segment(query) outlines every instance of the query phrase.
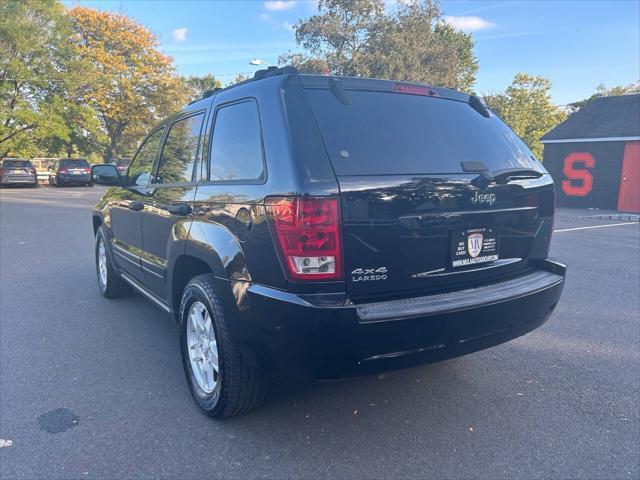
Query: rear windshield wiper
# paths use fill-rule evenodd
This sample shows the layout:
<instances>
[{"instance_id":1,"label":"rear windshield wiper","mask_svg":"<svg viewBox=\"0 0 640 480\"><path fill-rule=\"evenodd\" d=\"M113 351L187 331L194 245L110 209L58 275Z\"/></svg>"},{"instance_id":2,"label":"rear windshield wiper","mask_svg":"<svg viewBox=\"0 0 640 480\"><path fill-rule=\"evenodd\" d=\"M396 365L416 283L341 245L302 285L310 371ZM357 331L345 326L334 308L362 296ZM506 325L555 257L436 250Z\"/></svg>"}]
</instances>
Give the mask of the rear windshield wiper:
<instances>
[{"instance_id":1,"label":"rear windshield wiper","mask_svg":"<svg viewBox=\"0 0 640 480\"><path fill-rule=\"evenodd\" d=\"M349 96L340 80L334 78L330 78L329 81L330 89L333 94L342 104L346 105L350 105L351 101Z\"/></svg>"},{"instance_id":2,"label":"rear windshield wiper","mask_svg":"<svg viewBox=\"0 0 640 480\"><path fill-rule=\"evenodd\" d=\"M529 168L508 168L491 171L485 171L469 182L478 188L483 189L487 188L491 183L502 184L506 184L512 180L521 179L533 179L540 178L543 174L536 170Z\"/></svg>"}]
</instances>

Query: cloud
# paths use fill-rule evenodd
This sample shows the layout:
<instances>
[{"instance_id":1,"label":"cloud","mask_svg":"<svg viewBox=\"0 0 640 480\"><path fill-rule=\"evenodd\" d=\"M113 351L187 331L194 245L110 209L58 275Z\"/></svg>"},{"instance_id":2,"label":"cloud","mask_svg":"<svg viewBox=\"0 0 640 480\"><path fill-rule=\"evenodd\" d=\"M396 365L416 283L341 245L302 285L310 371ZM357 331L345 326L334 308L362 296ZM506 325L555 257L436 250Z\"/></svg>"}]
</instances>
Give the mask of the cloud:
<instances>
[{"instance_id":1,"label":"cloud","mask_svg":"<svg viewBox=\"0 0 640 480\"><path fill-rule=\"evenodd\" d=\"M180 28L174 29L172 32L172 36L176 41L181 42L186 40L187 38L188 28L182 27Z\"/></svg>"},{"instance_id":2,"label":"cloud","mask_svg":"<svg viewBox=\"0 0 640 480\"><path fill-rule=\"evenodd\" d=\"M260 20L265 21L269 21L271 18L269 14L265 13L261 13L259 16Z\"/></svg>"},{"instance_id":3,"label":"cloud","mask_svg":"<svg viewBox=\"0 0 640 480\"><path fill-rule=\"evenodd\" d=\"M474 32L494 28L495 24L480 17L476 16L445 16L444 21L455 28L467 32Z\"/></svg>"},{"instance_id":4,"label":"cloud","mask_svg":"<svg viewBox=\"0 0 640 480\"><path fill-rule=\"evenodd\" d=\"M298 3L294 0L270 0L264 2L264 6L266 10L273 11L279 11L288 10L294 7Z\"/></svg>"}]
</instances>

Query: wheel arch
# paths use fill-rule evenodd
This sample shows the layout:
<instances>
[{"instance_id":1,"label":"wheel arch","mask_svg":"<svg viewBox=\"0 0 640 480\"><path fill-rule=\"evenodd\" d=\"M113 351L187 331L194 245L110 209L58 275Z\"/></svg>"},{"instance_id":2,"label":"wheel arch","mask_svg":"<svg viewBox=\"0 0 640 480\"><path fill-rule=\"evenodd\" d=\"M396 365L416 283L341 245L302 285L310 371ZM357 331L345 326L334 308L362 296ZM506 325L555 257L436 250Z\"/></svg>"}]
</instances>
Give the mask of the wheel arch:
<instances>
[{"instance_id":1,"label":"wheel arch","mask_svg":"<svg viewBox=\"0 0 640 480\"><path fill-rule=\"evenodd\" d=\"M208 273L213 273L210 265L202 259L186 254L182 254L176 258L171 272L170 281L168 287L170 308L174 312L176 320L178 320L181 299L183 291L187 283L193 278L198 275Z\"/></svg>"},{"instance_id":2,"label":"wheel arch","mask_svg":"<svg viewBox=\"0 0 640 480\"><path fill-rule=\"evenodd\" d=\"M168 286L169 305L178 320L179 311L182 292L188 281L195 276L205 273L210 273L221 280L232 281L236 280L245 281L251 281L241 246L234 234L224 226L218 223L194 220L191 225L186 239L184 248L179 255L171 256L170 266L168 278Z\"/></svg>"},{"instance_id":3,"label":"wheel arch","mask_svg":"<svg viewBox=\"0 0 640 480\"><path fill-rule=\"evenodd\" d=\"M92 220L94 236L96 236L99 228L102 224L103 223L102 218L98 215L93 214L95 215L92 216Z\"/></svg>"}]
</instances>

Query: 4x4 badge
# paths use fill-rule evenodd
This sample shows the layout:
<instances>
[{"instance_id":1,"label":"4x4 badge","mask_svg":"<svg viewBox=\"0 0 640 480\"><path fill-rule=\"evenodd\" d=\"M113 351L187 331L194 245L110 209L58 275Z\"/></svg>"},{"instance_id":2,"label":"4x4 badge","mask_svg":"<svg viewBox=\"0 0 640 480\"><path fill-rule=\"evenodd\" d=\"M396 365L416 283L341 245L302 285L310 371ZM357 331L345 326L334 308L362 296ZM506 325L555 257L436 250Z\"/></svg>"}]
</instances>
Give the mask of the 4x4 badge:
<instances>
[{"instance_id":1,"label":"4x4 badge","mask_svg":"<svg viewBox=\"0 0 640 480\"><path fill-rule=\"evenodd\" d=\"M378 281L387 279L387 267L380 267L376 268L357 268L351 272L353 282L368 281Z\"/></svg>"}]
</instances>

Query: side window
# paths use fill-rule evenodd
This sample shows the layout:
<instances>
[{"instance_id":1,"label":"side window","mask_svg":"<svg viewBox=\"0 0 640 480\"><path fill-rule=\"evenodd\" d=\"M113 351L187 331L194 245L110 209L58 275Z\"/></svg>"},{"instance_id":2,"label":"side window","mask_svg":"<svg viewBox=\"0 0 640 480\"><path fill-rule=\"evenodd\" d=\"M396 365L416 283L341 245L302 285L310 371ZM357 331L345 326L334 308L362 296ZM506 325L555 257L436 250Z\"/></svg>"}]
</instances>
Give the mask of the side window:
<instances>
[{"instance_id":1,"label":"side window","mask_svg":"<svg viewBox=\"0 0 640 480\"><path fill-rule=\"evenodd\" d=\"M259 116L256 101L244 101L217 109L212 140L212 148L209 171L211 181L242 180L254 180L263 178L264 173L262 143Z\"/></svg>"},{"instance_id":2,"label":"side window","mask_svg":"<svg viewBox=\"0 0 640 480\"><path fill-rule=\"evenodd\" d=\"M138 151L131 163L128 172L128 183L132 186L146 186L149 184L153 163L164 129L163 127L150 135L145 141Z\"/></svg>"},{"instance_id":3,"label":"side window","mask_svg":"<svg viewBox=\"0 0 640 480\"><path fill-rule=\"evenodd\" d=\"M173 183L188 182L192 181L192 174L197 155L201 129L204 117L204 113L200 113L177 121L171 126L162 150L157 174L154 183Z\"/></svg>"}]
</instances>

